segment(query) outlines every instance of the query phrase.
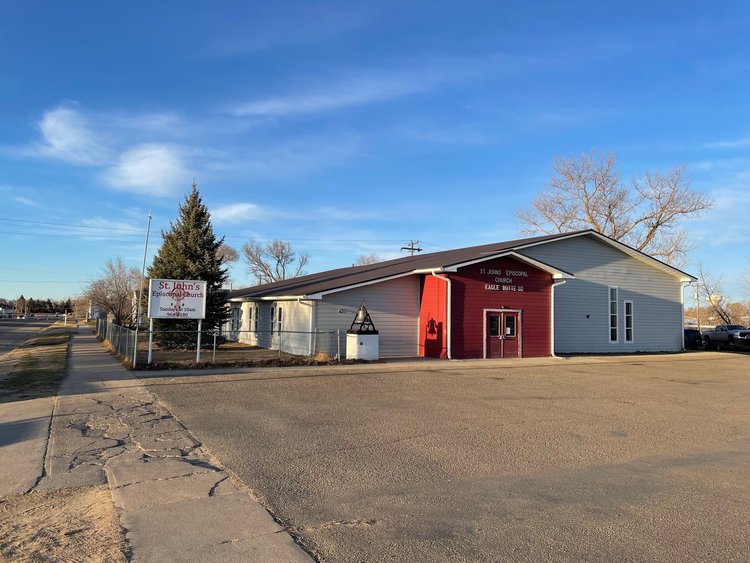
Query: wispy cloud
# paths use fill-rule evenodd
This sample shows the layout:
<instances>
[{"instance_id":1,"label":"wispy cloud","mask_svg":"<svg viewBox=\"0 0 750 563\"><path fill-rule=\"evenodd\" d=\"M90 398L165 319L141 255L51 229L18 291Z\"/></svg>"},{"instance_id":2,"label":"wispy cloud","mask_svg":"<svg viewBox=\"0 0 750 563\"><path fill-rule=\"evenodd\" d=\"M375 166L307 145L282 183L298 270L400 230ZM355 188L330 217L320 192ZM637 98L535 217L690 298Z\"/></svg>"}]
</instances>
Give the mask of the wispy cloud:
<instances>
[{"instance_id":1,"label":"wispy cloud","mask_svg":"<svg viewBox=\"0 0 750 563\"><path fill-rule=\"evenodd\" d=\"M467 124L461 125L449 125L443 126L434 124L420 123L402 125L397 131L401 134L409 138L427 143L452 145L484 145L493 143L497 138L482 127Z\"/></svg>"},{"instance_id":2,"label":"wispy cloud","mask_svg":"<svg viewBox=\"0 0 750 563\"><path fill-rule=\"evenodd\" d=\"M35 201L25 197L17 196L13 196L11 199L25 206L36 208L40 207L39 203Z\"/></svg>"},{"instance_id":3,"label":"wispy cloud","mask_svg":"<svg viewBox=\"0 0 750 563\"><path fill-rule=\"evenodd\" d=\"M184 118L179 114L167 112L161 113L139 113L129 114L121 112L114 113L98 113L93 116L99 126L104 128L108 128L133 131L137 134L147 133L151 134L155 133L159 134L176 135L181 134L187 126Z\"/></svg>"},{"instance_id":4,"label":"wispy cloud","mask_svg":"<svg viewBox=\"0 0 750 563\"><path fill-rule=\"evenodd\" d=\"M705 148L730 149L734 149L745 148L750 147L750 136L742 138L736 139L732 139L710 142L705 144Z\"/></svg>"},{"instance_id":5,"label":"wispy cloud","mask_svg":"<svg viewBox=\"0 0 750 563\"><path fill-rule=\"evenodd\" d=\"M83 114L72 107L62 106L45 113L37 125L42 137L41 142L18 148L14 151L24 156L57 160L79 165L93 166L105 163L112 156L106 139L95 131Z\"/></svg>"},{"instance_id":6,"label":"wispy cloud","mask_svg":"<svg viewBox=\"0 0 750 563\"><path fill-rule=\"evenodd\" d=\"M498 63L500 59L492 57L481 59L438 58L410 65L387 69L366 71L352 70L317 77L315 81L326 85L309 87L302 94L284 95L255 99L229 107L229 113L238 116L289 116L320 113L383 102L429 91L441 86L479 76L482 70Z\"/></svg>"},{"instance_id":7,"label":"wispy cloud","mask_svg":"<svg viewBox=\"0 0 750 563\"><path fill-rule=\"evenodd\" d=\"M750 183L750 158L740 157L736 158L715 159L700 167L690 164L690 168L696 170L695 186L710 195L714 200L714 208L702 217L689 221L691 235L702 244L710 247L737 248L739 252L745 252L738 247L750 243L750 232L747 228L747 210L750 206L750 195L746 188Z\"/></svg>"},{"instance_id":8,"label":"wispy cloud","mask_svg":"<svg viewBox=\"0 0 750 563\"><path fill-rule=\"evenodd\" d=\"M359 221L366 220L383 219L382 211L378 210L366 211L362 209L348 208L339 208L328 206L317 208L315 216L328 220L332 219L338 221Z\"/></svg>"},{"instance_id":9,"label":"wispy cloud","mask_svg":"<svg viewBox=\"0 0 750 563\"><path fill-rule=\"evenodd\" d=\"M216 223L233 224L256 219L262 216L262 210L258 205L250 203L236 203L217 207L211 210L211 217Z\"/></svg>"},{"instance_id":10,"label":"wispy cloud","mask_svg":"<svg viewBox=\"0 0 750 563\"><path fill-rule=\"evenodd\" d=\"M92 217L81 221L82 228L80 230L81 238L89 240L131 240L145 235L145 227L136 225L126 222L114 220L112 218Z\"/></svg>"},{"instance_id":11,"label":"wispy cloud","mask_svg":"<svg viewBox=\"0 0 750 563\"><path fill-rule=\"evenodd\" d=\"M369 23L370 17L367 11L353 3L330 5L326 3L303 3L295 7L293 18L286 14L276 18L256 19L249 21L233 22L232 27L219 33L220 38L210 43L199 55L203 57L227 57L240 56L274 49L315 44L346 34L361 28Z\"/></svg>"},{"instance_id":12,"label":"wispy cloud","mask_svg":"<svg viewBox=\"0 0 750 563\"><path fill-rule=\"evenodd\" d=\"M347 132L330 131L319 135L300 136L275 145L262 148L247 148L232 157L225 157L220 163L213 163L213 168L216 172L235 176L240 175L247 180L288 180L341 165L362 152L363 140L359 135Z\"/></svg>"},{"instance_id":13,"label":"wispy cloud","mask_svg":"<svg viewBox=\"0 0 750 563\"><path fill-rule=\"evenodd\" d=\"M171 194L177 186L183 185L189 181L191 176L188 172L180 149L168 145L158 144L143 144L124 152L120 157L118 163L109 169L104 176L105 181L113 188L136 193L157 195L161 196Z\"/></svg>"}]
</instances>

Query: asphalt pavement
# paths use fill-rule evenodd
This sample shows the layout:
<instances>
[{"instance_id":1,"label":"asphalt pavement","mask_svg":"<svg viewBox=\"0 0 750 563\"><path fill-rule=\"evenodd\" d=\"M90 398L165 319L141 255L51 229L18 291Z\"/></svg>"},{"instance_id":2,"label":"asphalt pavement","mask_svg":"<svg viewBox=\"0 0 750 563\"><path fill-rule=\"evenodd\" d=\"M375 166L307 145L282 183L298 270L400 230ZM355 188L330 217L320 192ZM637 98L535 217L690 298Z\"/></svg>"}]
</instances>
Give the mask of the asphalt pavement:
<instances>
[{"instance_id":1,"label":"asphalt pavement","mask_svg":"<svg viewBox=\"0 0 750 563\"><path fill-rule=\"evenodd\" d=\"M703 352L684 354L560 359L444 362L412 362L296 369L252 370L214 375L192 372L142 373L143 382L314 555L329 561L740 561L750 552L750 355Z\"/></svg>"}]
</instances>

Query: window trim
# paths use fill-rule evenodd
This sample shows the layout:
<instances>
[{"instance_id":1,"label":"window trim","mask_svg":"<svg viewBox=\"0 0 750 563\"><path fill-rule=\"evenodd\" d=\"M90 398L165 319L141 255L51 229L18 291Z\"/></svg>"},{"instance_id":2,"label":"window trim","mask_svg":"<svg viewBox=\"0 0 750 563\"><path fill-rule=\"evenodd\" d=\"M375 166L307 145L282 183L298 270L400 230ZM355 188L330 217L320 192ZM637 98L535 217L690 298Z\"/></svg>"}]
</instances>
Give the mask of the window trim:
<instances>
[{"instance_id":1,"label":"window trim","mask_svg":"<svg viewBox=\"0 0 750 563\"><path fill-rule=\"evenodd\" d=\"M634 343L634 305L632 300L624 300L623 303L624 334L624 341L629 344ZM628 315L628 304L630 307L630 312ZM630 338L628 338L628 331L630 331ZM628 328L628 319L630 321L630 325Z\"/></svg>"},{"instance_id":2,"label":"window trim","mask_svg":"<svg viewBox=\"0 0 750 563\"><path fill-rule=\"evenodd\" d=\"M609 343L614 344L619 343L619 286L608 286L607 297L607 327ZM612 313L612 304L615 303L614 313ZM614 299L613 301L612 293L614 289ZM613 330L615 338L613 340Z\"/></svg>"}]
</instances>

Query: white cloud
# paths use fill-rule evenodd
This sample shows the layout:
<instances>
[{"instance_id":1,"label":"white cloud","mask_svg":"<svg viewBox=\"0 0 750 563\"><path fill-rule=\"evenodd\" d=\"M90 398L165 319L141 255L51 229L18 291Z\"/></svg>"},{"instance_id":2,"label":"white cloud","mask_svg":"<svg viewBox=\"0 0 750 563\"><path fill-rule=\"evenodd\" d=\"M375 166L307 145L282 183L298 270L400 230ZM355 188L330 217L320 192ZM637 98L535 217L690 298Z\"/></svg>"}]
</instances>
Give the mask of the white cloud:
<instances>
[{"instance_id":1,"label":"white cloud","mask_svg":"<svg viewBox=\"0 0 750 563\"><path fill-rule=\"evenodd\" d=\"M187 125L184 119L180 115L173 113L147 113L137 114L109 113L96 116L98 121L105 127L140 132L173 135L179 134L183 132Z\"/></svg>"},{"instance_id":2,"label":"white cloud","mask_svg":"<svg viewBox=\"0 0 750 563\"><path fill-rule=\"evenodd\" d=\"M218 207L211 211L211 218L218 223L240 223L245 221L257 219L261 216L262 211L260 207L251 203L236 203Z\"/></svg>"},{"instance_id":3,"label":"white cloud","mask_svg":"<svg viewBox=\"0 0 750 563\"><path fill-rule=\"evenodd\" d=\"M141 194L168 195L178 186L183 185L190 181L190 175L187 171L180 150L168 145L156 144L142 144L125 152L121 155L117 164L108 170L104 179L114 188Z\"/></svg>"},{"instance_id":4,"label":"white cloud","mask_svg":"<svg viewBox=\"0 0 750 563\"><path fill-rule=\"evenodd\" d=\"M202 55L209 57L220 57L239 56L274 49L303 45L316 44L361 28L369 22L368 8L350 3L331 5L324 3L299 3L294 10L294 17L290 17L287 12L279 17L253 18L249 20L232 20L228 28L213 34L221 38L212 42L209 37L208 45Z\"/></svg>"},{"instance_id":5,"label":"white cloud","mask_svg":"<svg viewBox=\"0 0 750 563\"><path fill-rule=\"evenodd\" d=\"M82 227L77 235L84 239L91 240L128 240L137 239L144 236L146 231L145 226L125 222L110 218L98 217L94 217L81 220Z\"/></svg>"},{"instance_id":6,"label":"white cloud","mask_svg":"<svg viewBox=\"0 0 750 563\"><path fill-rule=\"evenodd\" d=\"M472 60L447 58L427 61L408 68L402 68L361 72L347 71L338 76L318 77L318 82L328 82L324 87L315 87L302 94L257 99L231 107L229 112L237 116L287 116L326 112L346 108L384 102L411 95L429 91L440 85L456 82L480 75L494 59Z\"/></svg>"},{"instance_id":7,"label":"white cloud","mask_svg":"<svg viewBox=\"0 0 750 563\"><path fill-rule=\"evenodd\" d=\"M344 108L386 101L425 90L425 86L414 81L383 77L384 78L362 78L332 85L324 90L313 91L297 96L270 98L252 101L237 107L233 113L239 116L284 116L324 112Z\"/></svg>"},{"instance_id":8,"label":"white cloud","mask_svg":"<svg viewBox=\"0 0 750 563\"><path fill-rule=\"evenodd\" d=\"M41 207L40 206L37 202L28 198L19 196L15 196L11 198L18 203L19 203L26 206L37 208Z\"/></svg>"},{"instance_id":9,"label":"white cloud","mask_svg":"<svg viewBox=\"0 0 750 563\"><path fill-rule=\"evenodd\" d=\"M397 132L411 139L428 143L438 144L459 145L483 145L492 144L496 139L482 126L470 124L441 126L427 123L413 123L411 124L405 124L398 128Z\"/></svg>"},{"instance_id":10,"label":"white cloud","mask_svg":"<svg viewBox=\"0 0 750 563\"><path fill-rule=\"evenodd\" d=\"M22 153L32 156L56 159L80 165L98 165L103 163L109 158L109 151L103 138L94 132L82 114L72 108L61 106L44 114L38 125L43 138L43 142L21 150Z\"/></svg>"},{"instance_id":11,"label":"white cloud","mask_svg":"<svg viewBox=\"0 0 750 563\"><path fill-rule=\"evenodd\" d=\"M328 132L323 134L297 137L289 141L273 146L255 149L246 149L243 154L234 156L234 161L225 160L220 166L214 166L215 170L242 176L246 180L252 179L273 180L286 180L314 173L318 171L340 165L349 160L362 150L362 140L358 135L345 132Z\"/></svg>"},{"instance_id":12,"label":"white cloud","mask_svg":"<svg viewBox=\"0 0 750 563\"><path fill-rule=\"evenodd\" d=\"M719 148L730 149L745 148L750 147L750 137L746 137L738 139L725 140L707 143L705 146L707 148Z\"/></svg>"}]
</instances>

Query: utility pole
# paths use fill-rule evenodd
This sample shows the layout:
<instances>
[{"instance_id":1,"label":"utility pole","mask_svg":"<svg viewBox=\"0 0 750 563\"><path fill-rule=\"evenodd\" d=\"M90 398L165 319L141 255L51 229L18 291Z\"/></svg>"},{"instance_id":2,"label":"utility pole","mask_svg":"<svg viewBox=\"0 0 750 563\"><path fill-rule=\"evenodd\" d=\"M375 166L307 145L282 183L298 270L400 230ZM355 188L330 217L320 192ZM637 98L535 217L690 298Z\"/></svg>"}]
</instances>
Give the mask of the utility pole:
<instances>
[{"instance_id":1,"label":"utility pole","mask_svg":"<svg viewBox=\"0 0 750 563\"><path fill-rule=\"evenodd\" d=\"M698 331L701 331L700 316L700 301L699 286L700 282L697 280L695 288L695 299L696 315L696 319L697 327Z\"/></svg>"},{"instance_id":2,"label":"utility pole","mask_svg":"<svg viewBox=\"0 0 750 563\"><path fill-rule=\"evenodd\" d=\"M138 336L141 313L141 304L145 274L146 264L146 259L150 233L150 228L152 220L152 214L150 209L148 215L148 220L146 237L144 247L144 251L141 276L140 286L138 294L136 310L136 321L134 341L133 361L132 362L133 367L136 367L137 360L138 340Z\"/></svg>"},{"instance_id":3,"label":"utility pole","mask_svg":"<svg viewBox=\"0 0 750 563\"><path fill-rule=\"evenodd\" d=\"M423 249L416 246L420 241L416 240L410 240L407 246L403 246L400 250L404 251L404 250L409 252L411 257L412 256L413 256L415 252L421 252Z\"/></svg>"}]
</instances>

